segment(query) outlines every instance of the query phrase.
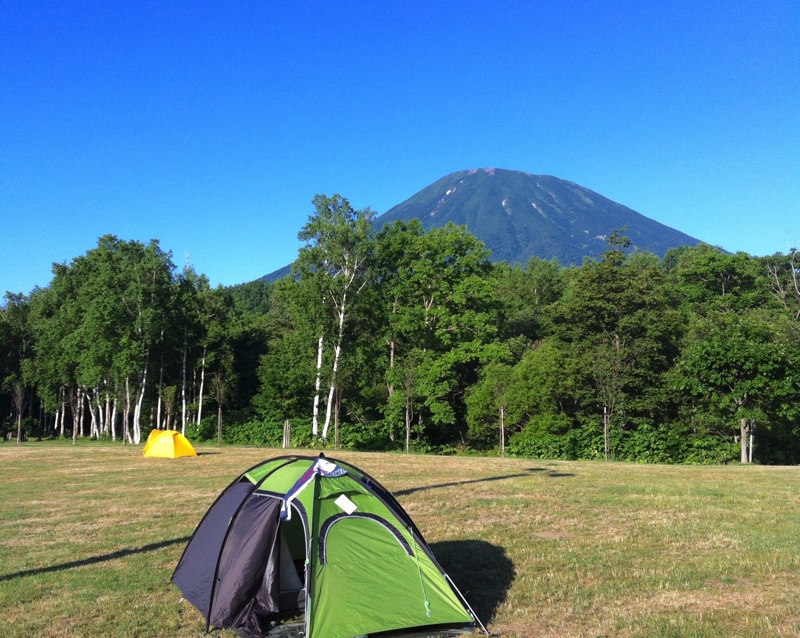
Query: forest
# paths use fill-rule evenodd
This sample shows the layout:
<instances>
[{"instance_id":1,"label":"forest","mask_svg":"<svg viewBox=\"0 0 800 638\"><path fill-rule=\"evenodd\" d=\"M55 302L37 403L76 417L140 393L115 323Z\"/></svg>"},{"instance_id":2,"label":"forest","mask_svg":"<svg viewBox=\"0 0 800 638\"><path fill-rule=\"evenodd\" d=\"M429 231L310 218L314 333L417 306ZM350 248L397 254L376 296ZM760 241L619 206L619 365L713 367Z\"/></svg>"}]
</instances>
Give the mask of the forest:
<instances>
[{"instance_id":1,"label":"forest","mask_svg":"<svg viewBox=\"0 0 800 638\"><path fill-rule=\"evenodd\" d=\"M146 244L109 235L69 264L54 264L51 283L28 294L7 292L0 307L0 429L6 442L48 438L101 439L139 445L152 428L177 429L194 441L286 447L309 446L364 450L515 455L533 458L615 460L658 463L730 463L796 464L800 457L800 259L796 250L761 258L704 245L671 249L664 257L632 249L623 228L612 233L603 257L570 267L536 258L523 265L491 262L489 250L464 227L450 225L425 232L417 220L376 227L371 209L355 210L344 197L317 195L309 220L297 235L303 243L290 275L272 284L262 280L227 288L210 286L208 278L187 265L180 271L155 239Z\"/></svg>"}]
</instances>

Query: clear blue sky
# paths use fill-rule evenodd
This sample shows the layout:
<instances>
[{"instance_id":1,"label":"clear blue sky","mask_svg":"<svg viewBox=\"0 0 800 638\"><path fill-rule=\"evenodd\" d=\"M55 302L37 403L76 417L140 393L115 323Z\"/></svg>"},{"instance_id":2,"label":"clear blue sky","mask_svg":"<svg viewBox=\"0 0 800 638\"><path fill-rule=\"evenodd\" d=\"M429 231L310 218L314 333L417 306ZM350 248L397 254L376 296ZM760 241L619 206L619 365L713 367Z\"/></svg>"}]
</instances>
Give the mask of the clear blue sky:
<instances>
[{"instance_id":1,"label":"clear blue sky","mask_svg":"<svg viewBox=\"0 0 800 638\"><path fill-rule=\"evenodd\" d=\"M457 170L490 166L552 175L576 182L658 221L725 249L763 255L800 245L800 2L789 1L581 1L426 2L233 0L222 2L0 0L0 291L25 292L51 282L51 262L67 262L93 248L103 233L146 242L158 238L180 268L188 260L215 285L248 282L293 261L298 248L297 233L308 218L315 193L341 193L358 208L369 206L382 213L440 177Z\"/></svg>"}]
</instances>

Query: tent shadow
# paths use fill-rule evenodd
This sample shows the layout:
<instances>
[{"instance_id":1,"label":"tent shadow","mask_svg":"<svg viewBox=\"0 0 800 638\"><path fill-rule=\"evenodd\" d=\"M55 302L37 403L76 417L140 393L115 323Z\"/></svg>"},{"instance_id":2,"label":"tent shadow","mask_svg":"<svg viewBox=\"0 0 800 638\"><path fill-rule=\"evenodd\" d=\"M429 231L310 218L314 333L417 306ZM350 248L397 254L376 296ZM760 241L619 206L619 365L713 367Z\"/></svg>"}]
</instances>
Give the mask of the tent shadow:
<instances>
[{"instance_id":1,"label":"tent shadow","mask_svg":"<svg viewBox=\"0 0 800 638\"><path fill-rule=\"evenodd\" d=\"M0 583L30 576L34 576L88 566L133 555L155 551L177 544L183 544L190 540L191 536L172 539L153 543L136 548L125 548L106 554L88 557L55 565L38 568L34 568L6 574L0 574Z\"/></svg>"},{"instance_id":2,"label":"tent shadow","mask_svg":"<svg viewBox=\"0 0 800 638\"><path fill-rule=\"evenodd\" d=\"M523 473L511 474L459 481L417 487L393 491L394 497L406 496L414 493L436 489L459 486L470 484L489 482L529 476L532 472L546 472L545 468L533 467L535 468L526 468Z\"/></svg>"},{"instance_id":3,"label":"tent shadow","mask_svg":"<svg viewBox=\"0 0 800 638\"><path fill-rule=\"evenodd\" d=\"M499 607L506 599L508 591L515 577L515 569L513 563L507 556L504 549L481 540L461 540L457 541L445 541L429 544L441 567L445 570L484 625L488 625L493 619Z\"/></svg>"}]
</instances>

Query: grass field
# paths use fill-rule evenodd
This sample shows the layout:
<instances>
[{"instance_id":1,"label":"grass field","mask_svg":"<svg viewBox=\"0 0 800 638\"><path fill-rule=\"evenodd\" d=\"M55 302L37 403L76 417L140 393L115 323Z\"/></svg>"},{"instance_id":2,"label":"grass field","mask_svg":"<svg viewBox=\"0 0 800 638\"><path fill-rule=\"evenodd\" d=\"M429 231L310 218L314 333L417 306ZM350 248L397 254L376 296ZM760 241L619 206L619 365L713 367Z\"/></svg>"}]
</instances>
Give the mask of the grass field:
<instances>
[{"instance_id":1,"label":"grass field","mask_svg":"<svg viewBox=\"0 0 800 638\"><path fill-rule=\"evenodd\" d=\"M392 490L423 532L440 561L492 632L503 637L752 637L800 635L800 468L745 466L707 467L667 466L344 453L330 454L363 468ZM139 448L94 444L73 446L36 443L0 446L0 637L111 636L202 636L205 623L168 579L195 525L221 490L243 470L283 451L248 448L199 448L199 457L173 460L144 459Z\"/></svg>"}]
</instances>

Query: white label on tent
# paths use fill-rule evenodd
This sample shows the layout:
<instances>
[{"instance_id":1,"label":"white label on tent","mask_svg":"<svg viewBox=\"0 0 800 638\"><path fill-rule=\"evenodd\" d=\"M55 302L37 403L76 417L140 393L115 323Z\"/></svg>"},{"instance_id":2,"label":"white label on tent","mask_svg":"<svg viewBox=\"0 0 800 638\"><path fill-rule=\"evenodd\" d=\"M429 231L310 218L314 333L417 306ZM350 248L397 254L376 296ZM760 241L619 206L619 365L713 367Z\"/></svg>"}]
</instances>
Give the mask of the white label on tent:
<instances>
[{"instance_id":1,"label":"white label on tent","mask_svg":"<svg viewBox=\"0 0 800 638\"><path fill-rule=\"evenodd\" d=\"M335 501L336 505L337 505L345 512L349 515L356 511L357 507L345 494L341 494Z\"/></svg>"}]
</instances>

